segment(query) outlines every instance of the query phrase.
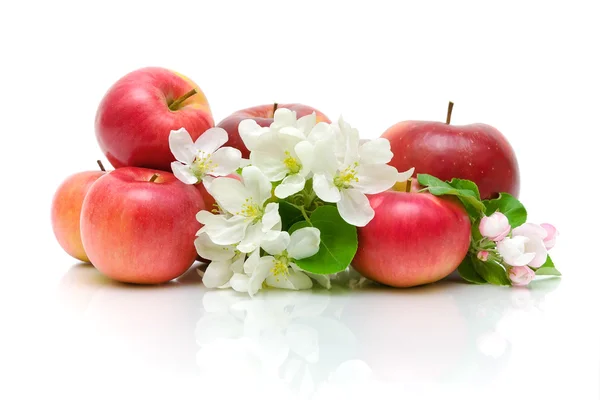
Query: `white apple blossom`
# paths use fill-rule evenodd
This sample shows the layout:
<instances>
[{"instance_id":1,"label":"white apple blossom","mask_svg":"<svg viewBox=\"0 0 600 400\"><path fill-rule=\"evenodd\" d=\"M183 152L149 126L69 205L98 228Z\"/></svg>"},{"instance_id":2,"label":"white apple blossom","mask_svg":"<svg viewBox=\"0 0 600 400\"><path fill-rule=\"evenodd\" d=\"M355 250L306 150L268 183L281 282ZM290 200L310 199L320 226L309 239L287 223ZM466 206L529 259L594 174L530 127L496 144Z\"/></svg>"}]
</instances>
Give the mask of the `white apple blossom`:
<instances>
[{"instance_id":1,"label":"white apple blossom","mask_svg":"<svg viewBox=\"0 0 600 400\"><path fill-rule=\"evenodd\" d=\"M509 278L511 281L513 286L525 286L529 284L535 277L535 272L526 266L514 266L509 269L508 274Z\"/></svg>"},{"instance_id":2,"label":"white apple blossom","mask_svg":"<svg viewBox=\"0 0 600 400\"><path fill-rule=\"evenodd\" d=\"M200 181L209 180L211 176L225 176L230 174L237 170L240 166L241 160L241 152L237 149L230 147L220 147L228 141L228 134L223 128L211 128L206 131L194 142L185 128L180 129L171 131L169 137L169 146L172 153L175 157L177 161L171 162L171 167L174 174L178 179L187 184L194 184Z\"/></svg>"},{"instance_id":3,"label":"white apple blossom","mask_svg":"<svg viewBox=\"0 0 600 400\"><path fill-rule=\"evenodd\" d=\"M194 243L198 254L205 259L211 260L205 271L201 274L203 278L203 284L208 288L226 288L230 287L230 280L234 273L243 271L243 266L246 259L246 254L236 249L236 245L231 245L227 246L215 244L206 233L201 233L196 239Z\"/></svg>"},{"instance_id":4,"label":"white apple blossom","mask_svg":"<svg viewBox=\"0 0 600 400\"><path fill-rule=\"evenodd\" d=\"M497 250L502 257L505 263L511 266L525 266L531 262L535 257L537 255L533 252L527 252L525 246L530 239L524 236L505 237L503 240L497 243Z\"/></svg>"},{"instance_id":5,"label":"white apple blossom","mask_svg":"<svg viewBox=\"0 0 600 400\"><path fill-rule=\"evenodd\" d=\"M236 249L244 253L251 253L259 247L262 240L271 240L278 236L281 226L281 218L278 211L279 203L268 203L271 196L272 185L268 178L255 166L247 166L242 171L243 182L230 178L216 178L210 186L209 192L215 199L224 214L216 215L206 211L199 211L197 218L204 225L198 233L206 233L213 242L218 245L230 245L238 243Z\"/></svg>"},{"instance_id":6,"label":"white apple blossom","mask_svg":"<svg viewBox=\"0 0 600 400\"><path fill-rule=\"evenodd\" d=\"M483 217L480 222L479 226L479 230L483 237L486 237L496 242L500 241L506 237L510 233L511 227L509 223L508 218L503 214L499 212L494 212L492 215Z\"/></svg>"},{"instance_id":7,"label":"white apple blossom","mask_svg":"<svg viewBox=\"0 0 600 400\"><path fill-rule=\"evenodd\" d=\"M541 267L545 262L547 258L547 249L544 240L548 234L546 230L539 225L532 223L526 223L513 229L512 234L518 236L522 236L528 238L524 245L525 252L536 254L531 261L527 263L530 267L537 268Z\"/></svg>"},{"instance_id":8,"label":"white apple blossom","mask_svg":"<svg viewBox=\"0 0 600 400\"><path fill-rule=\"evenodd\" d=\"M289 136L295 137L299 140L306 140L316 123L316 114L314 113L305 116L298 119L296 112L285 108L278 108L273 115L274 120L269 127L261 127L255 120L251 119L242 120L238 126L238 131L246 147L252 152L256 148L258 139L267 132L276 133L280 133Z\"/></svg>"},{"instance_id":9,"label":"white apple blossom","mask_svg":"<svg viewBox=\"0 0 600 400\"><path fill-rule=\"evenodd\" d=\"M389 141L383 138L361 142L357 131L340 117L335 136L322 140L317 141L314 146L313 179L313 187L316 194L321 200L332 203L337 203L338 210L343 219L350 224L361 227L366 225L374 216L374 211L370 205L366 194L374 194L382 192L392 187L396 182L407 180L413 173L415 169L400 173L394 167L387 164L393 157Z\"/></svg>"},{"instance_id":10,"label":"white apple blossom","mask_svg":"<svg viewBox=\"0 0 600 400\"><path fill-rule=\"evenodd\" d=\"M278 198L285 198L294 194L304 189L307 177L311 172L313 157L314 146L307 140L303 140L295 136L274 132L268 132L257 139L254 149L250 154L250 163L261 169L270 180L274 182L281 181L277 186L274 193Z\"/></svg>"},{"instance_id":11,"label":"white apple blossom","mask_svg":"<svg viewBox=\"0 0 600 400\"><path fill-rule=\"evenodd\" d=\"M297 290L308 289L312 287L312 282L309 276L296 265L295 260L311 257L319 251L320 233L318 229L313 227L306 227L293 232L290 236L289 232L281 232L275 239L262 241L261 246L269 255L258 258L249 258L244 265L244 273L234 273L230 281L232 289L242 292L246 292L253 296L263 287L263 283L271 287Z\"/></svg>"},{"instance_id":12,"label":"white apple blossom","mask_svg":"<svg viewBox=\"0 0 600 400\"><path fill-rule=\"evenodd\" d=\"M556 242L556 239L559 234L556 228L552 225L548 223L544 223L540 224L540 226L545 229L547 234L543 241L545 246L547 250L549 250L553 248Z\"/></svg>"}]
</instances>

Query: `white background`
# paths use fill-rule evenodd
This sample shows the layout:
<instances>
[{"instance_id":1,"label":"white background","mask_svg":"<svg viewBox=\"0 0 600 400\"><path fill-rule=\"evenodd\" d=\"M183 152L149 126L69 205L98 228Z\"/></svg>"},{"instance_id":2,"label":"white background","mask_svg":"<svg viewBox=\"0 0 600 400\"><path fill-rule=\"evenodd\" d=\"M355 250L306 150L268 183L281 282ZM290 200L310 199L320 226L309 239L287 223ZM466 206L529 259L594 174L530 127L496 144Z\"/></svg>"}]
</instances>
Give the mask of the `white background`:
<instances>
[{"instance_id":1,"label":"white background","mask_svg":"<svg viewBox=\"0 0 600 400\"><path fill-rule=\"evenodd\" d=\"M145 65L172 68L192 78L207 94L216 123L237 109L272 102L300 102L315 106L334 120L340 113L366 137L378 137L388 126L405 119L444 120L448 100L455 101L453 123L485 122L501 130L515 148L522 172L521 197L533 222L553 222L562 234L552 257L565 276L558 284L545 282L526 291L445 283L414 291L370 291L332 296L331 307L342 307L349 319L364 300L378 317L354 325L390 335L374 337L390 349L386 353L365 339L360 345L366 355L354 364L325 363L333 344L321 344L321 359L309 361L324 371L305 392L333 399L326 391L348 389L348 382L331 389L343 370L354 366L370 378L352 378L352 392L391 390L397 398L459 397L514 398L568 396L583 400L600 398L598 309L592 306L597 298L597 217L600 80L598 5L595 1L410 2L297 1L215 1L125 2L6 1L0 4L0 44L1 224L2 316L0 364L3 398L37 398L60 395L64 398L144 398L195 398L217 394L225 398L240 392L253 399L259 381L230 353L241 354L229 341L199 358L224 367L218 378L208 378L196 354L202 350L195 325L214 310L195 274L164 289L135 290L106 281L94 270L80 266L60 249L52 234L49 217L52 194L63 178L77 171L95 169L95 160L102 157L92 129L97 105L108 87L124 74ZM451 314L447 304L458 310L468 329L456 328L456 320L440 323ZM309 327L329 329L321 311L312 312ZM263 399L280 393L274 383L259 390ZM344 315L332 311L330 318L353 326ZM263 319L249 321L250 311L244 323L260 330ZM312 304L318 294L293 300ZM274 295L271 305L289 304ZM227 325L216 321L211 328Z\"/></svg>"}]
</instances>

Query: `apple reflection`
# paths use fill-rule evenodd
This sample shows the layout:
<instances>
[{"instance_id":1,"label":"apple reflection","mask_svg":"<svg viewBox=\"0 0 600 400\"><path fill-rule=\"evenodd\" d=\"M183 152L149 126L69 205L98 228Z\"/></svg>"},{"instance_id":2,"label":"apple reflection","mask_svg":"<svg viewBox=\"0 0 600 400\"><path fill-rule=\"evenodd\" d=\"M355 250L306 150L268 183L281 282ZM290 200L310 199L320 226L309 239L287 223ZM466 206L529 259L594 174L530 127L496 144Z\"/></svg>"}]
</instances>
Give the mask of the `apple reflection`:
<instances>
[{"instance_id":1,"label":"apple reflection","mask_svg":"<svg viewBox=\"0 0 600 400\"><path fill-rule=\"evenodd\" d=\"M469 285L458 281L454 276L432 285L400 290L371 284L335 286L330 290L318 289L303 291L265 290L253 298L228 290L206 290L194 268L176 280L165 285L144 286L121 284L106 278L91 266L77 264L60 281L58 297L70 325L62 326L68 346L76 348L73 365L94 369L98 366L112 365L115 371L96 371L111 376L137 370L146 376L188 377L191 385L204 392L225 391L229 397L268 390L267 396L291 397L296 394L318 398L347 393L356 394L366 386L374 390L383 385L399 384L403 390L419 389L429 384L457 384L493 380L506 365L511 355L511 333L503 322L524 311L542 311L545 297L559 285L560 279L535 280L527 289Z\"/></svg>"},{"instance_id":2,"label":"apple reflection","mask_svg":"<svg viewBox=\"0 0 600 400\"><path fill-rule=\"evenodd\" d=\"M164 371L174 374L193 373L195 366L194 354L196 349L194 334L195 323L201 314L202 288L201 279L193 268L179 278L166 284L147 286L120 283L107 278L90 265L76 264L64 275L58 287L58 300L67 318L64 335L71 335L70 346L77 347L74 361L91 368L102 365L114 365L114 371L99 371L110 376L129 371Z\"/></svg>"}]
</instances>

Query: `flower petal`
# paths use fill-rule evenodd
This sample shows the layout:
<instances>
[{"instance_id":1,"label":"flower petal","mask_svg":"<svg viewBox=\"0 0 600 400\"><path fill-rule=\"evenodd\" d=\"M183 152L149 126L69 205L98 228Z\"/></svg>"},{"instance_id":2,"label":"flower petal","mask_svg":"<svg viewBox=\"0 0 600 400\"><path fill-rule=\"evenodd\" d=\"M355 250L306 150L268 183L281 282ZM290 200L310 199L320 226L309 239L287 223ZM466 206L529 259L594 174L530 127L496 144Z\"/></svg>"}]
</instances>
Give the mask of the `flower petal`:
<instances>
[{"instance_id":1,"label":"flower petal","mask_svg":"<svg viewBox=\"0 0 600 400\"><path fill-rule=\"evenodd\" d=\"M331 125L325 122L318 122L314 127L307 136L309 141L314 144L318 141L323 140L331 140L335 137L335 133Z\"/></svg>"},{"instance_id":2,"label":"flower petal","mask_svg":"<svg viewBox=\"0 0 600 400\"><path fill-rule=\"evenodd\" d=\"M274 192L275 196L281 199L284 199L290 196L299 192L304 189L306 181L304 177L298 174L292 174L294 175L289 175L283 179L283 181L276 187Z\"/></svg>"},{"instance_id":3,"label":"flower petal","mask_svg":"<svg viewBox=\"0 0 600 400\"><path fill-rule=\"evenodd\" d=\"M252 192L241 182L232 178L220 177L215 179L210 186L209 192L224 210L234 215L240 213L244 204L248 198L252 197Z\"/></svg>"},{"instance_id":4,"label":"flower petal","mask_svg":"<svg viewBox=\"0 0 600 400\"><path fill-rule=\"evenodd\" d=\"M230 280L233 275L233 272L230 267L231 263L228 261L212 261L208 266L206 270L202 279L204 285L208 288L215 288L221 286L225 284Z\"/></svg>"},{"instance_id":5,"label":"flower petal","mask_svg":"<svg viewBox=\"0 0 600 400\"><path fill-rule=\"evenodd\" d=\"M556 238L557 238L559 234L556 228L552 225L548 223L543 223L539 225L546 230L547 234L547 235L544 240L544 243L548 251L549 250L551 249L555 246L556 242Z\"/></svg>"},{"instance_id":6,"label":"flower petal","mask_svg":"<svg viewBox=\"0 0 600 400\"><path fill-rule=\"evenodd\" d=\"M235 273L243 273L244 271L244 266L246 257L245 254L240 254L233 258L230 268Z\"/></svg>"},{"instance_id":7,"label":"flower petal","mask_svg":"<svg viewBox=\"0 0 600 400\"><path fill-rule=\"evenodd\" d=\"M359 152L360 162L366 164L387 164L392 160L393 156L389 140L384 138L377 138L366 142L359 147Z\"/></svg>"},{"instance_id":8,"label":"flower petal","mask_svg":"<svg viewBox=\"0 0 600 400\"><path fill-rule=\"evenodd\" d=\"M282 274L275 276L271 275L267 276L266 281L267 285L271 287L284 289L297 290L303 290L312 288L312 281L307 275L302 272L289 269L287 276Z\"/></svg>"},{"instance_id":9,"label":"flower petal","mask_svg":"<svg viewBox=\"0 0 600 400\"><path fill-rule=\"evenodd\" d=\"M534 268L538 268L542 266L546 262L547 256L547 249L542 239L538 237L532 237L525 245L525 251L528 253L534 253L535 256L527 265Z\"/></svg>"},{"instance_id":10,"label":"flower petal","mask_svg":"<svg viewBox=\"0 0 600 400\"><path fill-rule=\"evenodd\" d=\"M215 244L222 245L229 245L240 242L245 236L248 223L244 217L240 216L235 216L227 218L223 215L215 215L216 218L211 218L209 223L206 223L198 232L197 234L206 233ZM203 220L207 220L205 217ZM200 216L201 213L197 214ZM201 217L197 218L200 220Z\"/></svg>"},{"instance_id":11,"label":"flower petal","mask_svg":"<svg viewBox=\"0 0 600 400\"><path fill-rule=\"evenodd\" d=\"M236 273L234 274L233 274L230 280L231 288L238 292L247 293L248 293L249 289L249 283L250 277L244 274L240 273Z\"/></svg>"},{"instance_id":12,"label":"flower petal","mask_svg":"<svg viewBox=\"0 0 600 400\"><path fill-rule=\"evenodd\" d=\"M329 174L318 173L313 176L313 189L318 197L322 200L328 202L333 203L337 203L341 198L339 189L333 184L333 179Z\"/></svg>"},{"instance_id":13,"label":"flower petal","mask_svg":"<svg viewBox=\"0 0 600 400\"><path fill-rule=\"evenodd\" d=\"M312 227L305 227L295 231L291 234L289 244L287 248L288 253L291 258L297 260L310 257L317 253L319 251L320 241L320 233L319 229Z\"/></svg>"},{"instance_id":14,"label":"flower petal","mask_svg":"<svg viewBox=\"0 0 600 400\"><path fill-rule=\"evenodd\" d=\"M334 152L335 146L333 140L323 140L315 143L312 170L316 173L326 173L334 176L339 166Z\"/></svg>"},{"instance_id":15,"label":"flower petal","mask_svg":"<svg viewBox=\"0 0 600 400\"><path fill-rule=\"evenodd\" d=\"M337 205L341 217L347 222L358 227L366 226L373 218L375 213L371 206L367 197L360 191L356 189L348 189L341 191L341 198Z\"/></svg>"},{"instance_id":16,"label":"flower petal","mask_svg":"<svg viewBox=\"0 0 600 400\"><path fill-rule=\"evenodd\" d=\"M278 108L275 112L273 117L274 121L270 126L277 129L281 128L285 126L295 126L297 119L296 112L285 108Z\"/></svg>"},{"instance_id":17,"label":"flower petal","mask_svg":"<svg viewBox=\"0 0 600 400\"><path fill-rule=\"evenodd\" d=\"M304 273L314 280L321 286L327 289L331 289L331 284L330 277L329 275L317 274L304 271Z\"/></svg>"},{"instance_id":18,"label":"flower petal","mask_svg":"<svg viewBox=\"0 0 600 400\"><path fill-rule=\"evenodd\" d=\"M309 134L316 124L316 112L312 112L311 114L298 118L296 125L303 132L305 136Z\"/></svg>"},{"instance_id":19,"label":"flower petal","mask_svg":"<svg viewBox=\"0 0 600 400\"><path fill-rule=\"evenodd\" d=\"M255 295L260 289L263 283L269 274L274 264L275 259L270 256L260 257L259 263L250 278L248 292L251 296Z\"/></svg>"},{"instance_id":20,"label":"flower petal","mask_svg":"<svg viewBox=\"0 0 600 400\"><path fill-rule=\"evenodd\" d=\"M404 182L411 178L414 173L415 168L413 167L406 171L402 172L398 172L398 176L396 177L396 181L399 182Z\"/></svg>"},{"instance_id":21,"label":"flower petal","mask_svg":"<svg viewBox=\"0 0 600 400\"><path fill-rule=\"evenodd\" d=\"M178 161L171 162L171 168L176 178L183 182L187 184L194 184L198 182L198 178L193 174L190 167Z\"/></svg>"},{"instance_id":22,"label":"flower petal","mask_svg":"<svg viewBox=\"0 0 600 400\"><path fill-rule=\"evenodd\" d=\"M308 141L305 140L300 142L295 145L294 150L296 154L302 165L303 175L305 176L312 170L312 166L314 162L314 145Z\"/></svg>"},{"instance_id":23,"label":"flower petal","mask_svg":"<svg viewBox=\"0 0 600 400\"><path fill-rule=\"evenodd\" d=\"M245 236L240 242L237 247L238 250L244 253L248 253L252 252L257 249L260 245L264 235L261 223L249 225L246 231Z\"/></svg>"},{"instance_id":24,"label":"flower petal","mask_svg":"<svg viewBox=\"0 0 600 400\"><path fill-rule=\"evenodd\" d=\"M260 260L260 251L261 250L257 249L251 253L250 254L247 258L244 263L243 270L247 275L251 275L257 267Z\"/></svg>"},{"instance_id":25,"label":"flower petal","mask_svg":"<svg viewBox=\"0 0 600 400\"><path fill-rule=\"evenodd\" d=\"M284 163L284 159L286 158L284 145L278 140L279 136L271 132L264 135L258 140L254 149L250 154L250 158L251 164L256 166L272 181L278 181L284 178L288 171L288 169Z\"/></svg>"},{"instance_id":26,"label":"flower petal","mask_svg":"<svg viewBox=\"0 0 600 400\"><path fill-rule=\"evenodd\" d=\"M510 232L511 227L507 217L503 213L495 212L489 216L486 216L482 218L479 224L479 230L482 236L490 239L497 242L503 240Z\"/></svg>"},{"instance_id":27,"label":"flower petal","mask_svg":"<svg viewBox=\"0 0 600 400\"><path fill-rule=\"evenodd\" d=\"M265 240L261 242L261 246L263 250L272 255L279 255L284 252L290 243L290 236L288 232L282 230L277 237L271 240Z\"/></svg>"},{"instance_id":28,"label":"flower petal","mask_svg":"<svg viewBox=\"0 0 600 400\"><path fill-rule=\"evenodd\" d=\"M197 140L195 141L194 146L197 150L209 154L213 153L220 147L228 141L228 135L226 131L222 128L218 127L214 127L207 130L199 136Z\"/></svg>"},{"instance_id":29,"label":"flower petal","mask_svg":"<svg viewBox=\"0 0 600 400\"><path fill-rule=\"evenodd\" d=\"M380 193L389 189L397 182L398 173L395 167L385 164L372 164L368 165L360 165L357 169L357 176L358 182L353 183L352 186L357 189L366 194L375 194Z\"/></svg>"},{"instance_id":30,"label":"flower petal","mask_svg":"<svg viewBox=\"0 0 600 400\"><path fill-rule=\"evenodd\" d=\"M241 164L241 160L242 156L240 150L230 147L224 147L215 151L211 156L211 160L214 166L210 172L210 174L217 176L225 176L230 174L234 172L239 168Z\"/></svg>"},{"instance_id":31,"label":"flower petal","mask_svg":"<svg viewBox=\"0 0 600 400\"><path fill-rule=\"evenodd\" d=\"M261 205L272 196L272 184L265 174L257 167L252 165L245 167L242 171L242 175L245 185L250 193L250 195L255 203Z\"/></svg>"},{"instance_id":32,"label":"flower petal","mask_svg":"<svg viewBox=\"0 0 600 400\"><path fill-rule=\"evenodd\" d=\"M510 267L508 274L513 286L526 286L532 281L535 276L535 272L530 269L529 267L525 266L516 266L511 268Z\"/></svg>"},{"instance_id":33,"label":"flower petal","mask_svg":"<svg viewBox=\"0 0 600 400\"><path fill-rule=\"evenodd\" d=\"M245 119L240 122L238 126L238 131L241 138L248 150L253 151L257 142L258 138L265 133L269 131L269 127L261 127L255 120L251 119Z\"/></svg>"},{"instance_id":34,"label":"flower petal","mask_svg":"<svg viewBox=\"0 0 600 400\"><path fill-rule=\"evenodd\" d=\"M544 228L539 225L532 223L525 223L513 229L513 235L523 236L531 238L537 237L543 239L545 239L548 233Z\"/></svg>"},{"instance_id":35,"label":"flower petal","mask_svg":"<svg viewBox=\"0 0 600 400\"><path fill-rule=\"evenodd\" d=\"M169 137L169 145L171 152L177 160L186 164L191 164L194 160L196 156L196 152L191 137L185 128L181 128L178 130L171 130Z\"/></svg>"},{"instance_id":36,"label":"flower petal","mask_svg":"<svg viewBox=\"0 0 600 400\"><path fill-rule=\"evenodd\" d=\"M262 229L265 233L272 230L277 231L281 230L281 217L279 213L279 203L269 203L266 207L262 219Z\"/></svg>"},{"instance_id":37,"label":"flower petal","mask_svg":"<svg viewBox=\"0 0 600 400\"><path fill-rule=\"evenodd\" d=\"M525 244L530 240L526 237L522 236L516 236L512 237L507 237L497 243L497 249L506 264L513 266L525 266L535 257L535 253L525 253Z\"/></svg>"},{"instance_id":38,"label":"flower petal","mask_svg":"<svg viewBox=\"0 0 600 400\"><path fill-rule=\"evenodd\" d=\"M205 259L215 261L221 261L230 260L234 257L235 253L235 249L232 247L222 245L218 245L213 242L210 238L207 233L202 233L195 239L194 243L197 251L200 256Z\"/></svg>"}]
</instances>

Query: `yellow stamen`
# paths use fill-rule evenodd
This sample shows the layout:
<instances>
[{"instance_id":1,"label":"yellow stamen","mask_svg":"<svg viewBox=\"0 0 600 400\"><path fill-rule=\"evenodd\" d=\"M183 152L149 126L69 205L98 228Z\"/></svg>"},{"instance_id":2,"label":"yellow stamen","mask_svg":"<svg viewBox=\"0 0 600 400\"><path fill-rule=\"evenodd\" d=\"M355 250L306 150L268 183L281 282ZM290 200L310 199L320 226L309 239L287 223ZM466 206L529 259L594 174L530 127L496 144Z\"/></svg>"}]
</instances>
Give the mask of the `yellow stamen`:
<instances>
[{"instance_id":1,"label":"yellow stamen","mask_svg":"<svg viewBox=\"0 0 600 400\"><path fill-rule=\"evenodd\" d=\"M349 166L342 171L338 173L334 179L334 183L338 188L342 188L347 189L353 184L359 181L358 177L356 176L357 172L358 163L356 162Z\"/></svg>"},{"instance_id":2,"label":"yellow stamen","mask_svg":"<svg viewBox=\"0 0 600 400\"><path fill-rule=\"evenodd\" d=\"M300 162L296 158L292 157L291 153L289 151L285 151L286 158L283 161L284 164L292 174L296 174L300 171L302 166Z\"/></svg>"},{"instance_id":3,"label":"yellow stamen","mask_svg":"<svg viewBox=\"0 0 600 400\"><path fill-rule=\"evenodd\" d=\"M253 221L262 218L263 214L263 211L259 205L253 201L252 197L246 198L241 208L241 211L236 214L245 217Z\"/></svg>"},{"instance_id":4,"label":"yellow stamen","mask_svg":"<svg viewBox=\"0 0 600 400\"><path fill-rule=\"evenodd\" d=\"M289 263L286 257L277 257L279 258L275 258L273 262L273 266L270 271L272 275L276 278L277 281L279 281L281 276L287 277L289 275L289 271L288 266Z\"/></svg>"},{"instance_id":5,"label":"yellow stamen","mask_svg":"<svg viewBox=\"0 0 600 400\"><path fill-rule=\"evenodd\" d=\"M211 154L200 151L191 166L192 171L197 178L201 179L205 176L213 171L218 165L211 160Z\"/></svg>"}]
</instances>

